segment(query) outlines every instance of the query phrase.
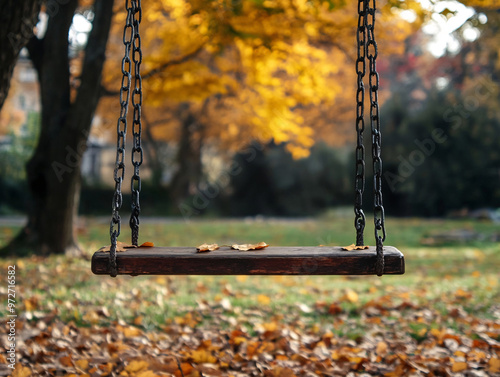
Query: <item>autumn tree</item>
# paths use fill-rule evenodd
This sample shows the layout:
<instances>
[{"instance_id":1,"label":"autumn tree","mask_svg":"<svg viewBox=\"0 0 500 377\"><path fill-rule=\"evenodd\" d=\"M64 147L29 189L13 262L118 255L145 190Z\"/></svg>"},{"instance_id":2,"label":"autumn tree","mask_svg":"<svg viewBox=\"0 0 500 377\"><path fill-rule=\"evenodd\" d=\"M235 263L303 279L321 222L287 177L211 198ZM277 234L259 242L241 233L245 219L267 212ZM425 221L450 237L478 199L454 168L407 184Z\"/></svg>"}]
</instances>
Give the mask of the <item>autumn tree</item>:
<instances>
[{"instance_id":1,"label":"autumn tree","mask_svg":"<svg viewBox=\"0 0 500 377\"><path fill-rule=\"evenodd\" d=\"M29 40L33 35L33 29L38 19L38 14L41 4L41 0L8 0L2 3L2 12L0 18L0 23L2 26L0 29L0 55L0 109L1 109L9 91L10 83L14 67L21 49L26 46Z\"/></svg>"},{"instance_id":2,"label":"autumn tree","mask_svg":"<svg viewBox=\"0 0 500 377\"><path fill-rule=\"evenodd\" d=\"M178 143L177 172L170 187L177 202L197 189L202 171L201 148L209 141L221 150L235 151L251 141L287 143L287 148L296 158L306 156L316 139L335 133L334 126L339 126L341 116L351 109L354 98L354 61L355 27L357 23L357 3L341 1L216 1L178 1L162 0L147 5L144 10L144 31L145 113L150 122L165 118L165 122L157 122L152 132L155 139L175 139ZM402 3L387 2L381 9L380 22L384 26L377 29L378 39L385 41L386 52L398 53L407 35L419 26L417 22L413 26L399 18L399 8L421 10L416 2L409 1ZM115 61L108 61L109 72L118 72ZM332 108L338 114L325 117L325 108Z\"/></svg>"},{"instance_id":3,"label":"autumn tree","mask_svg":"<svg viewBox=\"0 0 500 377\"><path fill-rule=\"evenodd\" d=\"M81 10L78 0L70 0L57 4L57 10L47 8L48 16L47 27L43 38L33 37L27 45L30 57L37 71L40 84L41 104L41 131L36 150L27 165L27 180L33 199L33 205L28 214L28 223L4 251L15 253L21 248L28 248L43 254L52 253L74 253L79 251L75 238L73 226L78 202L80 182L80 165L99 95L102 69L105 58L105 52L112 16L112 1L97 0L91 5L94 14L93 25L81 62L81 71L76 78L70 72L71 57L69 53L69 45L68 36L75 12Z\"/></svg>"}]
</instances>

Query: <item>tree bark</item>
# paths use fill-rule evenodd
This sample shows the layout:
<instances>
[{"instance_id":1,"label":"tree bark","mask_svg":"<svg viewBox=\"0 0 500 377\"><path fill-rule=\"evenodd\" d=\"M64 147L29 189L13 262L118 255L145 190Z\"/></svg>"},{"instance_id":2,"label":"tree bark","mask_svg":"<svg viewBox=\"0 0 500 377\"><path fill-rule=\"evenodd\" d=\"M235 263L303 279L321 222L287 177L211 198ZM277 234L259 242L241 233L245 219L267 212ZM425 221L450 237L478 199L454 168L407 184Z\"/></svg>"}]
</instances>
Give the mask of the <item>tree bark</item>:
<instances>
[{"instance_id":1,"label":"tree bark","mask_svg":"<svg viewBox=\"0 0 500 377\"><path fill-rule=\"evenodd\" d=\"M44 255L52 253L81 254L73 230L79 199L81 159L85 150L93 116L98 102L102 69L105 59L105 50L111 23L113 2L108 0L96 0L94 4L95 17L83 60L80 84L74 100L70 101L70 68L68 35L78 0L71 0L60 5L56 12L49 18L46 34L43 40L33 39L28 46L31 58L37 70L40 84L42 110L41 115L41 131L37 147L27 166L27 177L29 188L33 198L33 204L28 217L28 223L17 237L7 248L7 253L15 253L20 244L31 252Z\"/></svg>"},{"instance_id":2,"label":"tree bark","mask_svg":"<svg viewBox=\"0 0 500 377\"><path fill-rule=\"evenodd\" d=\"M181 204L184 200L190 196L195 195L202 177L202 170L201 151L203 144L203 126L188 104L182 106L183 110L182 119L182 123L179 147L177 155L177 163L178 167L171 184L171 196L175 205Z\"/></svg>"},{"instance_id":3,"label":"tree bark","mask_svg":"<svg viewBox=\"0 0 500 377\"><path fill-rule=\"evenodd\" d=\"M8 94L10 86L10 82L17 59L21 50L28 42L33 35L33 29L37 22L41 3L41 0L6 0L2 6L2 11L0 17L0 46L0 109L1 109Z\"/></svg>"}]
</instances>

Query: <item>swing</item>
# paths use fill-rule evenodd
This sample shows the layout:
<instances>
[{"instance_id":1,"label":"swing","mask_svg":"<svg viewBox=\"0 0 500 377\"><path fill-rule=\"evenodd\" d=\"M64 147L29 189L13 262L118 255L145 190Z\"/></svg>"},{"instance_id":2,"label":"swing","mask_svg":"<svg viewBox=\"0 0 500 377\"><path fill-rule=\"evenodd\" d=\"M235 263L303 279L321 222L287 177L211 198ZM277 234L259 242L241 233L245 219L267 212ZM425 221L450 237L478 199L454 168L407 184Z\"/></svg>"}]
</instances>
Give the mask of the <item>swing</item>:
<instances>
[{"instance_id":1,"label":"swing","mask_svg":"<svg viewBox=\"0 0 500 377\"><path fill-rule=\"evenodd\" d=\"M136 247L117 253L117 240L120 233L121 222L119 211L122 205L121 187L125 172L124 156L129 98L132 97L133 113L132 133L133 137L132 162L134 168L131 180L132 208L130 223L132 234L132 245L138 246L141 180L139 170L143 160L143 150L141 146L141 130L142 82L140 67L142 61L141 40L139 29L142 13L140 0L126 1L127 18L123 36L125 53L122 63L122 83L120 91L120 113L117 126L117 152L114 172L115 190L112 203L112 217L110 225L110 236L111 244L109 252L97 251L92 258L92 270L94 274L115 276L120 275L309 275L363 275L404 274L404 256L397 248L383 245L386 237L384 209L382 199L382 172L380 124L378 98L379 76L376 69L377 47L374 35L376 0L358 0L357 51L356 69L357 75L356 114L356 130L357 134L354 211L355 215L356 245L364 245L365 216L361 205L365 183L365 149L363 143L365 90L363 81L367 62L369 67L368 78L369 84L372 154L374 177L374 206L375 246L346 251L339 247L326 246L308 247L269 247L261 250L249 251L219 250L207 253L198 253L195 247ZM134 87L131 94L131 68L134 64Z\"/></svg>"}]
</instances>

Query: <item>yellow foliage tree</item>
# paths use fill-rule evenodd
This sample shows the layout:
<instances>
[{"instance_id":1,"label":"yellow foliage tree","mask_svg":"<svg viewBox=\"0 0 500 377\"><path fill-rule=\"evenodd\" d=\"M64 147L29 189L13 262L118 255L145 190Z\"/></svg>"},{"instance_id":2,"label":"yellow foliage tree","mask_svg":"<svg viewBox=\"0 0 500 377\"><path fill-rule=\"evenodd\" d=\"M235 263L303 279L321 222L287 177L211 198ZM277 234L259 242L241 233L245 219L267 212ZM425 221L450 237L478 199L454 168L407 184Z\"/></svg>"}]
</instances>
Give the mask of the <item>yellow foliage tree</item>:
<instances>
[{"instance_id":1,"label":"yellow foliage tree","mask_svg":"<svg viewBox=\"0 0 500 377\"><path fill-rule=\"evenodd\" d=\"M341 134L334 129L346 121L344 114L354 112L355 78L355 30L357 23L357 5L356 1L256 0L238 1L230 0L194 1L180 0L162 0L158 1L143 1L142 44L144 55L144 112L149 122L157 125L151 131L152 137L177 140L180 146L180 162L199 152L189 148L182 151L183 144L197 144L196 150L207 140L212 140L225 149L235 150L252 141L287 143L287 147L295 158L305 157L316 139ZM406 37L419 26L418 22L411 24L399 17L399 12L408 8L421 13L417 0L404 1L379 1L380 12L376 34L384 53L402 53ZM115 42L113 54L117 59L108 59L106 87L111 88L111 81L117 81L119 48ZM120 41L125 14L120 12L115 19L114 36L116 42ZM182 169L184 175L189 175L189 169Z\"/></svg>"}]
</instances>

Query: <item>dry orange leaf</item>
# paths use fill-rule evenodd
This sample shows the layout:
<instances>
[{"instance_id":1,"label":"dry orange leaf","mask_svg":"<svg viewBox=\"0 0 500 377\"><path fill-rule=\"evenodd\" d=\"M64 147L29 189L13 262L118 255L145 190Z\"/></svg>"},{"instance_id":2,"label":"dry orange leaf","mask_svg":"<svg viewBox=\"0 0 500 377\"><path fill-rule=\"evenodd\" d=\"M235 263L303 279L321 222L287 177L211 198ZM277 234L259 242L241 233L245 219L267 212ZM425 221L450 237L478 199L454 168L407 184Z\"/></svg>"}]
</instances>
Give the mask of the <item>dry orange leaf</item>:
<instances>
[{"instance_id":1,"label":"dry orange leaf","mask_svg":"<svg viewBox=\"0 0 500 377\"><path fill-rule=\"evenodd\" d=\"M258 250L263 249L269 246L267 243L263 242L260 242L256 244L237 244L231 245L231 248L235 250L245 251L252 250Z\"/></svg>"},{"instance_id":2,"label":"dry orange leaf","mask_svg":"<svg viewBox=\"0 0 500 377\"><path fill-rule=\"evenodd\" d=\"M500 373L500 359L493 357L489 360L488 366L489 370L489 372L496 373Z\"/></svg>"},{"instance_id":3,"label":"dry orange leaf","mask_svg":"<svg viewBox=\"0 0 500 377\"><path fill-rule=\"evenodd\" d=\"M141 360L133 360L125 367L125 371L132 373L136 373L147 368L149 365L149 363L145 361Z\"/></svg>"},{"instance_id":4,"label":"dry orange leaf","mask_svg":"<svg viewBox=\"0 0 500 377\"><path fill-rule=\"evenodd\" d=\"M131 248L137 248L137 246L129 244L119 241L117 241L117 245L116 250L118 252L123 252ZM151 247L155 246L153 242L145 242L138 247ZM112 245L108 245L99 249L98 251L105 252L109 252Z\"/></svg>"},{"instance_id":5,"label":"dry orange leaf","mask_svg":"<svg viewBox=\"0 0 500 377\"><path fill-rule=\"evenodd\" d=\"M351 245L340 248L345 251L360 250L370 249L368 248L370 247L366 245L362 246L356 246L355 244L351 244Z\"/></svg>"},{"instance_id":6,"label":"dry orange leaf","mask_svg":"<svg viewBox=\"0 0 500 377\"><path fill-rule=\"evenodd\" d=\"M266 305L270 304L271 300L269 296L263 294L259 294L257 297L258 302L262 305Z\"/></svg>"},{"instance_id":7,"label":"dry orange leaf","mask_svg":"<svg viewBox=\"0 0 500 377\"><path fill-rule=\"evenodd\" d=\"M376 347L376 351L375 351L377 355L381 355L383 356L387 354L388 348L388 344L385 342L382 341L378 342Z\"/></svg>"},{"instance_id":8,"label":"dry orange leaf","mask_svg":"<svg viewBox=\"0 0 500 377\"><path fill-rule=\"evenodd\" d=\"M122 252L125 251L130 248L136 248L136 246L132 245L119 241L117 241L116 251L118 252ZM109 252L111 247L111 245L109 245L99 249L98 251L105 252Z\"/></svg>"},{"instance_id":9,"label":"dry orange leaf","mask_svg":"<svg viewBox=\"0 0 500 377\"><path fill-rule=\"evenodd\" d=\"M216 244L206 244L206 243L197 247L197 252L201 253L202 252L208 252L213 251L219 249L219 246Z\"/></svg>"},{"instance_id":10,"label":"dry orange leaf","mask_svg":"<svg viewBox=\"0 0 500 377\"><path fill-rule=\"evenodd\" d=\"M350 289L346 289L345 293L341 298L342 301L348 301L352 303L355 303L359 301L359 297L357 293L354 290Z\"/></svg>"},{"instance_id":11,"label":"dry orange leaf","mask_svg":"<svg viewBox=\"0 0 500 377\"><path fill-rule=\"evenodd\" d=\"M68 367L73 367L74 365L71 357L69 356L65 356L60 358L59 357L59 361L63 366Z\"/></svg>"},{"instance_id":12,"label":"dry orange leaf","mask_svg":"<svg viewBox=\"0 0 500 377\"><path fill-rule=\"evenodd\" d=\"M462 371L467 369L468 367L467 363L465 362L453 362L452 365L452 372L454 373Z\"/></svg>"},{"instance_id":13,"label":"dry orange leaf","mask_svg":"<svg viewBox=\"0 0 500 377\"><path fill-rule=\"evenodd\" d=\"M23 365L17 365L15 369L12 373L12 377L28 377L32 375L32 372L30 368L22 366Z\"/></svg>"}]
</instances>

